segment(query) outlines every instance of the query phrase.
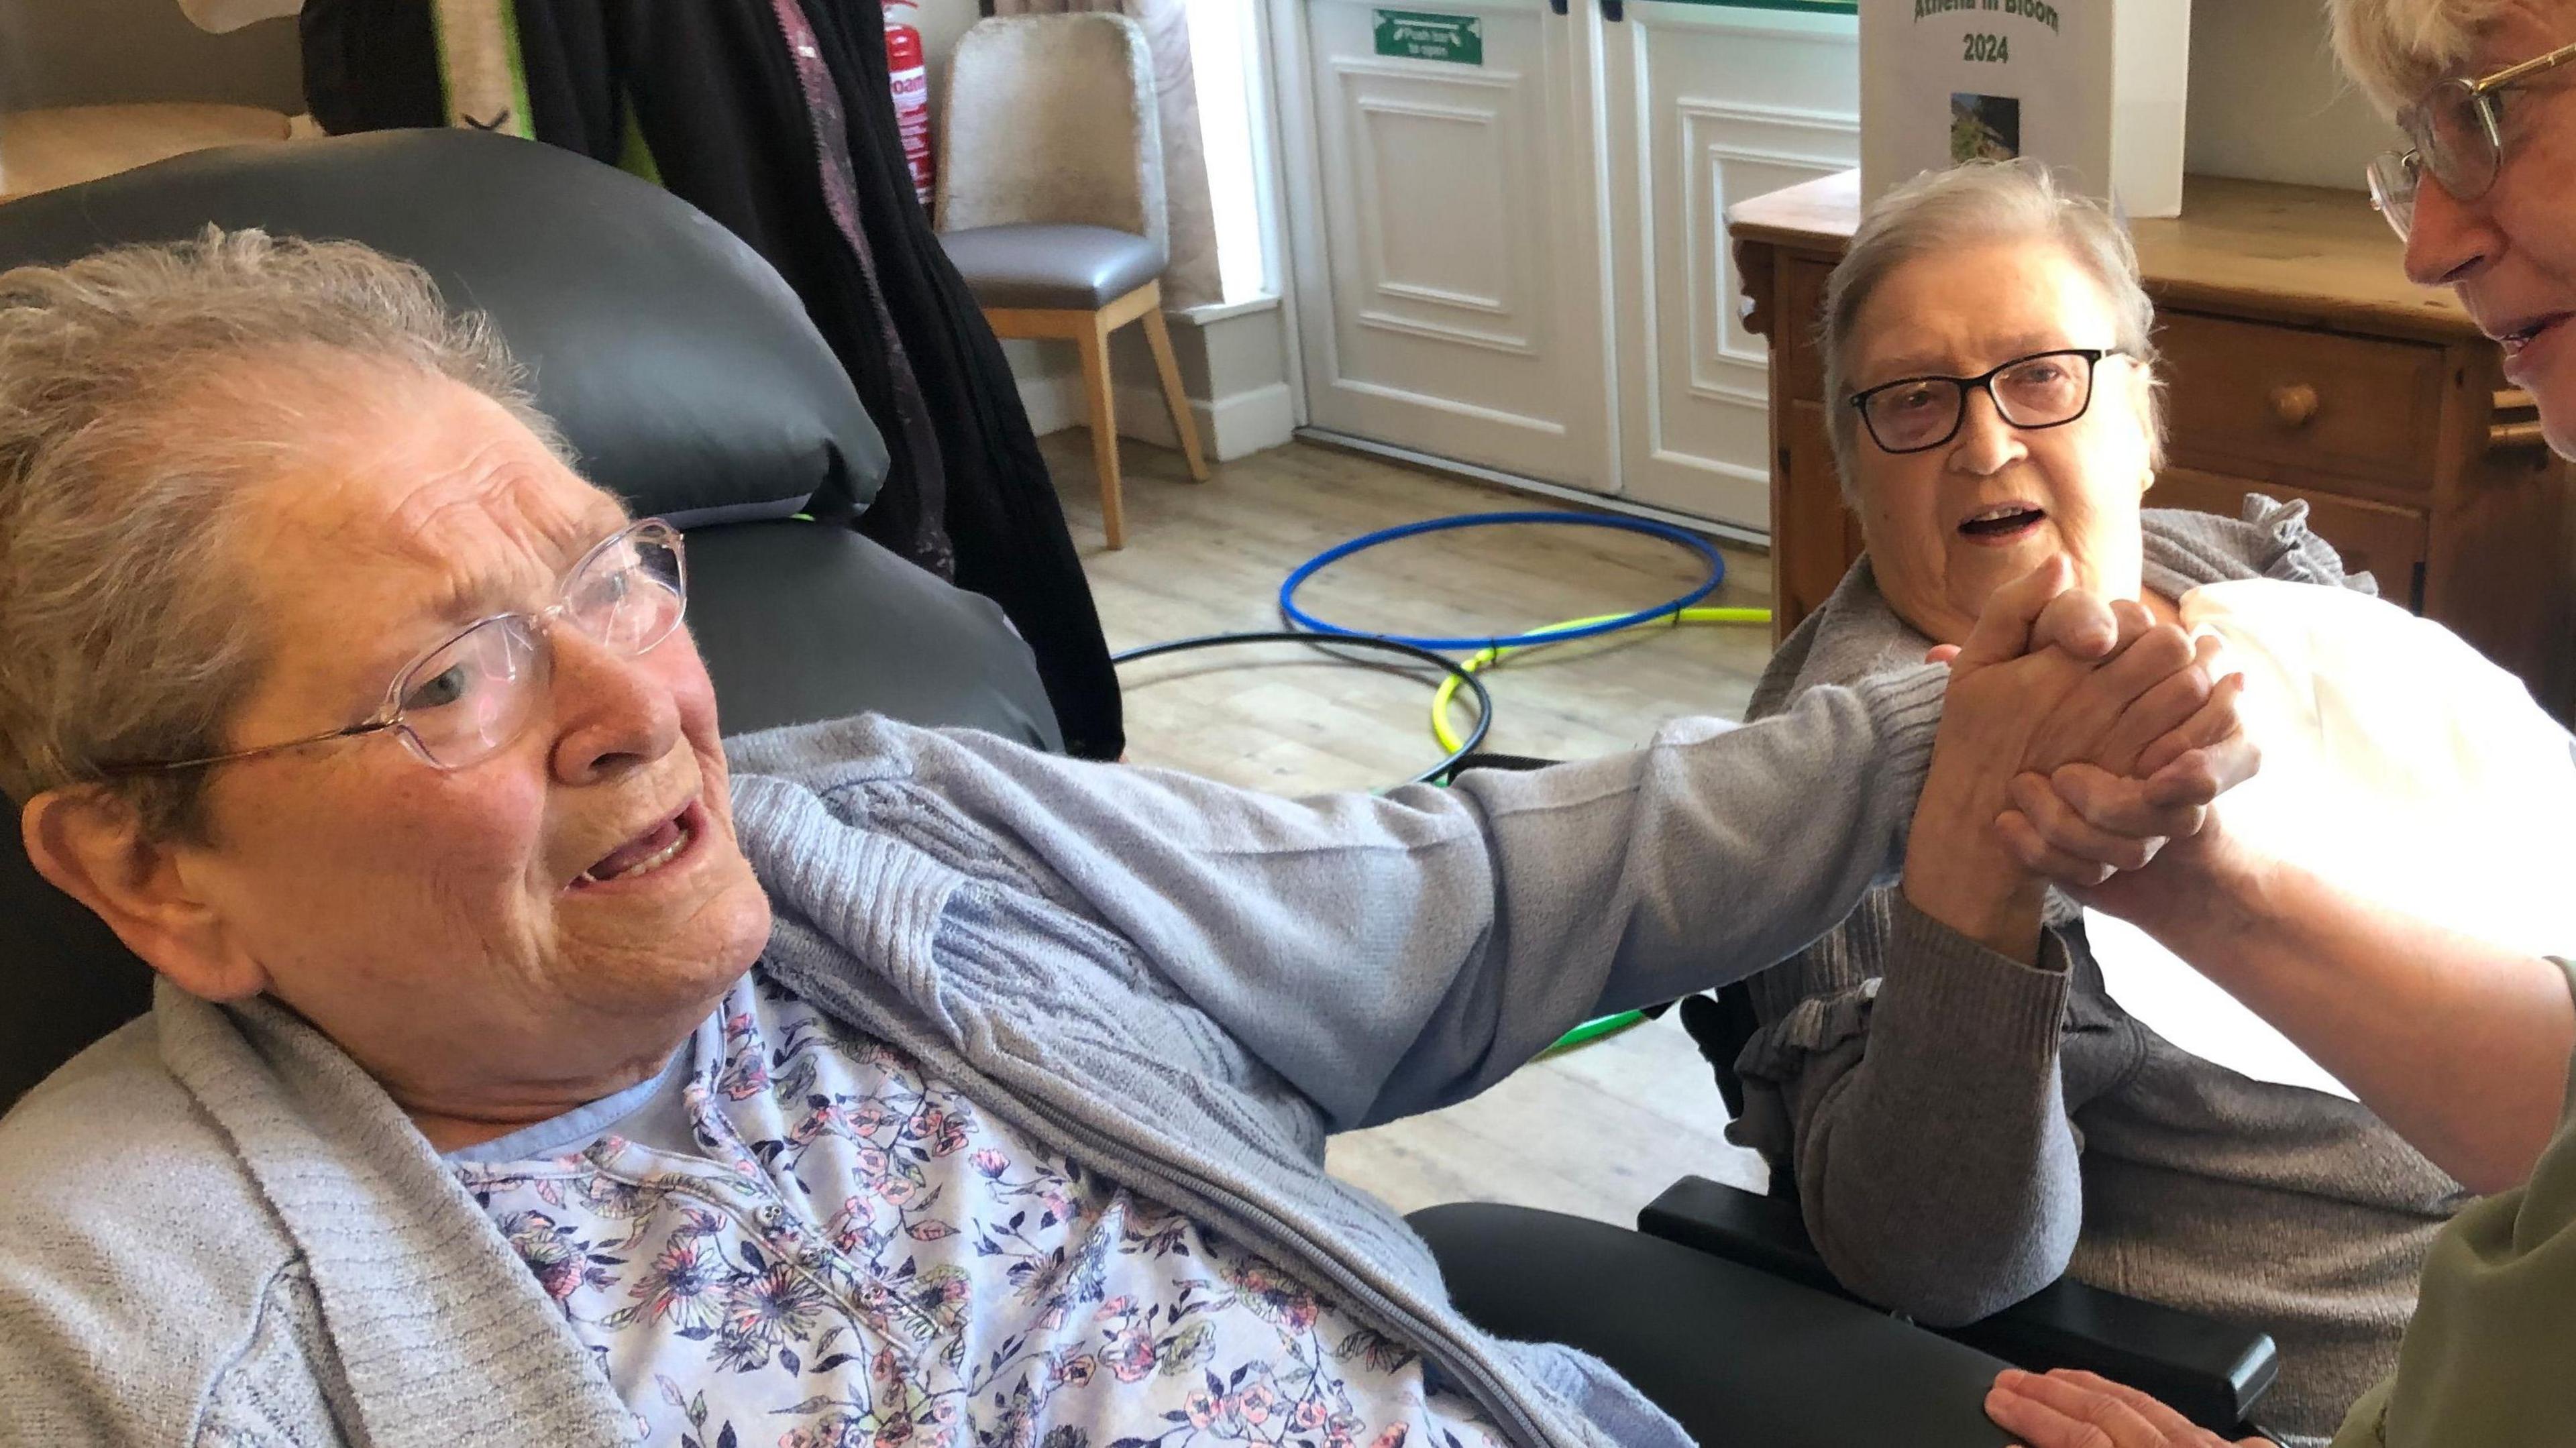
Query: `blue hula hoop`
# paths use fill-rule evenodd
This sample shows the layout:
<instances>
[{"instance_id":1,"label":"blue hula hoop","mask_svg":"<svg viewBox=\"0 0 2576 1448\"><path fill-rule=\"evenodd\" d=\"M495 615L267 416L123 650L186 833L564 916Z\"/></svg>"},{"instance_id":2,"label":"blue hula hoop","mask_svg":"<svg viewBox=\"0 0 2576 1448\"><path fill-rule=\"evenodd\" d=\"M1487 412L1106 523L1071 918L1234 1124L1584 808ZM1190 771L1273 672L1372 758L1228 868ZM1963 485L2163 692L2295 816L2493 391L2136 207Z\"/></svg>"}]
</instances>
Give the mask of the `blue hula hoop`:
<instances>
[{"instance_id":1,"label":"blue hula hoop","mask_svg":"<svg viewBox=\"0 0 2576 1448\"><path fill-rule=\"evenodd\" d=\"M1295 568L1282 583L1278 596L1281 613L1294 626L1323 636L1380 639L1432 650L1464 650L1514 648L1545 642L1560 642L1607 634L1673 615L1719 589L1725 576L1722 556L1702 538L1664 523L1624 516L1531 510L1478 513L1431 519L1375 531L1334 546ZM1694 588L1668 601L1583 627L1489 636L1446 637L1393 634L1356 629L1319 619L1297 607L1295 593L1319 570L1366 549L1412 536L1471 527L1512 524L1545 524L1602 527L1644 534L1696 550L1708 567L1707 577Z\"/></svg>"}]
</instances>

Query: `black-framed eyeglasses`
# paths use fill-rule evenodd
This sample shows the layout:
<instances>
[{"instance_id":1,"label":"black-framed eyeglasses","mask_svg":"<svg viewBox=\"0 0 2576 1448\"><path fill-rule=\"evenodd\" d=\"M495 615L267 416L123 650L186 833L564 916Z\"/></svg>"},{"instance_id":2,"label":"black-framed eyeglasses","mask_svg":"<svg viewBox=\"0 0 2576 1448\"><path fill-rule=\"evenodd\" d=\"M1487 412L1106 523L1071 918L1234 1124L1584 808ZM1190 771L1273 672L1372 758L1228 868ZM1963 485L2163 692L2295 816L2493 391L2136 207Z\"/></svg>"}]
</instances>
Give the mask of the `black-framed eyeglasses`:
<instances>
[{"instance_id":1,"label":"black-framed eyeglasses","mask_svg":"<svg viewBox=\"0 0 2576 1448\"><path fill-rule=\"evenodd\" d=\"M681 534L664 520L647 519L629 525L592 548L562 579L556 602L541 611L498 614L473 622L404 667L392 680L376 713L360 723L261 746L183 760L118 763L96 771L102 779L210 766L341 739L392 731L424 762L442 771L463 768L500 750L526 728L550 684L553 659L551 625L559 618L620 656L641 656L677 630L685 613L686 583Z\"/></svg>"},{"instance_id":2,"label":"black-framed eyeglasses","mask_svg":"<svg viewBox=\"0 0 2576 1448\"><path fill-rule=\"evenodd\" d=\"M2105 357L2124 355L2117 349L2060 348L2011 359L1976 377L1926 375L1893 380L1850 395L1847 403L1858 411L1874 443L1890 454L1922 452L1948 443L1963 427L1968 395L1984 390L2005 423L2026 430L2048 429L2075 421L2088 410L2097 364Z\"/></svg>"},{"instance_id":3,"label":"black-framed eyeglasses","mask_svg":"<svg viewBox=\"0 0 2576 1448\"><path fill-rule=\"evenodd\" d=\"M2370 163L2366 175L2373 202L2402 240L2410 234L2421 180L2426 171L2455 201L2474 201L2486 193L2499 173L2503 143L2501 96L2528 78L2576 59L2576 43L2478 78L2445 80L2433 86L2417 101L2400 112L2396 120L2411 144L2407 149L2383 152Z\"/></svg>"}]
</instances>

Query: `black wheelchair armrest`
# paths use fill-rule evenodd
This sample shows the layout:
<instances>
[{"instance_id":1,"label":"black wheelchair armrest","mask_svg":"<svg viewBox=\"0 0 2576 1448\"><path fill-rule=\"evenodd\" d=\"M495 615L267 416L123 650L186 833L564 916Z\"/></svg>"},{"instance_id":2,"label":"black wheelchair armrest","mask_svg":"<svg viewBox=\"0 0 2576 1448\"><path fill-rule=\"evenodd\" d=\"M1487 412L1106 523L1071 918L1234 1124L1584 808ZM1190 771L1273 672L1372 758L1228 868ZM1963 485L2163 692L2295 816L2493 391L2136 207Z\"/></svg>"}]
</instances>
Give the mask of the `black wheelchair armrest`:
<instances>
[{"instance_id":1,"label":"black wheelchair armrest","mask_svg":"<svg viewBox=\"0 0 2576 1448\"><path fill-rule=\"evenodd\" d=\"M1709 1253L1853 1301L1861 1300L1842 1286L1826 1266L1804 1228L1797 1204L1791 1200L1767 1197L1696 1176L1684 1176L1639 1212L1638 1227L1643 1233Z\"/></svg>"},{"instance_id":2,"label":"black wheelchair armrest","mask_svg":"<svg viewBox=\"0 0 2576 1448\"><path fill-rule=\"evenodd\" d=\"M2082 1369L2140 1388L2212 1431L2234 1436L2247 1431L2258 1400L2271 1387L2279 1368L2276 1344L2268 1334L2062 1278L2028 1298L1983 1320L1946 1332L1946 1336L2033 1370L2058 1367Z\"/></svg>"},{"instance_id":3,"label":"black wheelchair armrest","mask_svg":"<svg viewBox=\"0 0 2576 1448\"><path fill-rule=\"evenodd\" d=\"M2279 1371L2276 1345L2268 1335L2062 1278L2029 1298L1976 1323L1935 1332L2031 1371L2080 1368L2142 1389L2206 1428L2232 1437L2242 1431ZM1696 1176L1685 1176L1639 1213L1640 1231L1856 1301L1835 1279L1807 1235L1795 1201L1757 1195Z\"/></svg>"}]
</instances>

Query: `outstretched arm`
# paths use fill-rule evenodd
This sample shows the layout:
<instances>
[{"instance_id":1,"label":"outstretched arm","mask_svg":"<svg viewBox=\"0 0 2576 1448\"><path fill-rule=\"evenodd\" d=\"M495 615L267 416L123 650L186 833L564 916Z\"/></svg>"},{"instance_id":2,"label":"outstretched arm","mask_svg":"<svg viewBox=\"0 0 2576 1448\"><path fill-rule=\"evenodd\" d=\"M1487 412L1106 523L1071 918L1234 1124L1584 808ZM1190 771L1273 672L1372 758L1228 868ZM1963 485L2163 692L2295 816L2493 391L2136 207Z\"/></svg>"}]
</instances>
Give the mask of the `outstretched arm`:
<instances>
[{"instance_id":1,"label":"outstretched arm","mask_svg":"<svg viewBox=\"0 0 2576 1448\"><path fill-rule=\"evenodd\" d=\"M735 741L737 811L752 832L793 832L831 853L835 836L933 832L944 853L994 862L974 869L1014 928L1061 931L1065 905L1108 928L1082 955L1121 954L1190 1001L1345 1130L1450 1103L1497 1081L1589 1015L1671 998L1767 966L1824 932L1893 867L1933 744L1945 677L1928 667L1847 690L1822 690L1788 714L1738 729L1720 720L1677 720L1639 751L1527 772L1472 771L1456 785L1282 799L1167 770L1066 760L980 734L923 731L863 719ZM763 873L781 909L814 913L832 902L801 899L799 879Z\"/></svg>"},{"instance_id":2,"label":"outstretched arm","mask_svg":"<svg viewBox=\"0 0 2576 1448\"><path fill-rule=\"evenodd\" d=\"M978 873L1078 900L1162 978L1322 1108L1329 1126L1347 1128L1448 1104L1497 1081L1589 1014L1657 1001L1737 978L1783 958L1838 922L1897 859L1930 756L1999 781L2029 761L2058 758L2059 735L2106 727L2140 701L2125 674L2067 664L2045 648L2056 642L2099 655L2117 642L2107 609L2067 589L2063 565L2014 587L1997 635L2043 652L1963 678L1928 668L1813 694L1791 712L1741 729L1705 719L1668 726L1646 750L1528 773L1472 772L1455 788L1282 800L1168 772L1082 765L979 737L855 723L738 742L744 771L783 775L843 819L871 808L844 775L903 781L911 797L934 802L966 847L1030 867ZM747 781L737 811L755 822L774 809Z\"/></svg>"}]
</instances>

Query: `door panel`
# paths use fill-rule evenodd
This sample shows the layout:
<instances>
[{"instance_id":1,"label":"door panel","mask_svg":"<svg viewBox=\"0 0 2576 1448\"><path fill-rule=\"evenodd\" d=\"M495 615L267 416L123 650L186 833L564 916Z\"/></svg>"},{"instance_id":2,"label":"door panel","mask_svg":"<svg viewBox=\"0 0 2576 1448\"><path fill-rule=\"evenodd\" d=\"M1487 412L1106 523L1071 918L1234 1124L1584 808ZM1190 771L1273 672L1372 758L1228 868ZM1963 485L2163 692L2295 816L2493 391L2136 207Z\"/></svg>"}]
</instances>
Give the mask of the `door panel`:
<instances>
[{"instance_id":1,"label":"door panel","mask_svg":"<svg viewBox=\"0 0 2576 1448\"><path fill-rule=\"evenodd\" d=\"M1429 14L1346 0L1270 0L1283 58L1302 363L1309 419L1325 428L1763 531L1769 529L1768 345L1746 327L1723 214L1732 202L1847 168L1857 163L1858 58L1854 19L1681 0L1627 0L1623 20L1605 20L1598 0L1574 0L1557 16L1544 0L1464 0ZM1475 22L1475 61L1379 53L1389 16L1451 26Z\"/></svg>"},{"instance_id":2,"label":"door panel","mask_svg":"<svg viewBox=\"0 0 2576 1448\"><path fill-rule=\"evenodd\" d=\"M1309 412L1317 425L1557 482L1604 490L1616 486L1608 433L1611 379L1604 330L1597 170L1588 120L1595 102L1587 58L1594 21L1586 9L1557 17L1543 0L1438 3L1436 15L1474 22L1472 61L1378 54L1391 15L1423 13L1343 0L1310 0L1296 7L1306 52L1312 132L1299 263Z\"/></svg>"},{"instance_id":3,"label":"door panel","mask_svg":"<svg viewBox=\"0 0 2576 1448\"><path fill-rule=\"evenodd\" d=\"M1745 327L1724 214L1733 202L1849 168L1858 161L1858 73L1855 24L1849 16L1811 16L1665 0L1632 0L1624 21L1604 26L1611 118L1613 256L1618 288L1614 325L1621 376L1620 452L1625 491L1637 499L1754 529L1769 527L1767 343Z\"/></svg>"}]
</instances>

